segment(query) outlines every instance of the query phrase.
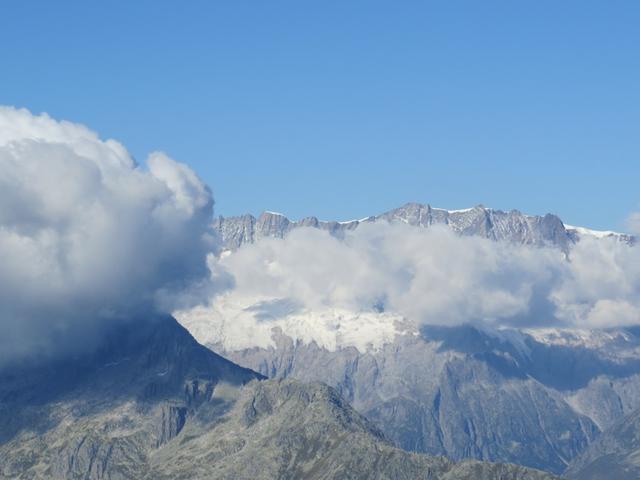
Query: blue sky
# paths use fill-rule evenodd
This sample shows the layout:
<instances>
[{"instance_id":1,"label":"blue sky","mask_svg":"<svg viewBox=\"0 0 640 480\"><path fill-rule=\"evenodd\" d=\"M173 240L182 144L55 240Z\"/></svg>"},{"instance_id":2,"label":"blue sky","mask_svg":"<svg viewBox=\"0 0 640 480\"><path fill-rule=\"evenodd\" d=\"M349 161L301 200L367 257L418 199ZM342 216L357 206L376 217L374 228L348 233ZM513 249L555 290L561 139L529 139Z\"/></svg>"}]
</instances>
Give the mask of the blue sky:
<instances>
[{"instance_id":1,"label":"blue sky","mask_svg":"<svg viewBox=\"0 0 640 480\"><path fill-rule=\"evenodd\" d=\"M291 1L111 1L107 2L10 0L2 3L0 15L0 102L87 124L105 137L120 139L139 160L157 148L192 166L214 191L218 213L226 215L275 209L295 218L310 215L341 220L375 214L411 200L448 208L461 208L477 204L532 213L557 212L567 223L622 230L626 216L640 206L640 2L634 1L333 1L311 2Z\"/></svg>"}]
</instances>

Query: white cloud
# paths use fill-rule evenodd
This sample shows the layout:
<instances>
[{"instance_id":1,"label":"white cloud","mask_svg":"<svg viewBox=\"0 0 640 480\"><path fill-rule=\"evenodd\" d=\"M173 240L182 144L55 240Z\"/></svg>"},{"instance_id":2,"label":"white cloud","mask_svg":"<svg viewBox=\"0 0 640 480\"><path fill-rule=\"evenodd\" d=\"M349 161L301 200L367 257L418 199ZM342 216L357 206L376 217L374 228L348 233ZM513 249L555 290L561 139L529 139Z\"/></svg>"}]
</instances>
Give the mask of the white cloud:
<instances>
[{"instance_id":1,"label":"white cloud","mask_svg":"<svg viewBox=\"0 0 640 480\"><path fill-rule=\"evenodd\" d=\"M635 235L640 235L640 212L632 212L628 217L626 222L628 230Z\"/></svg>"},{"instance_id":2,"label":"white cloud","mask_svg":"<svg viewBox=\"0 0 640 480\"><path fill-rule=\"evenodd\" d=\"M179 317L209 342L221 341L230 348L247 347L247 337L256 345L266 346L274 325L290 336L306 341L314 339L331 349L349 331L359 328L370 344L389 338L389 331L379 327L381 321L397 322L398 315L416 325L425 324L452 325L471 322L498 327L503 326L536 328L556 325L568 327L599 328L640 323L640 250L612 238L596 239L585 238L573 247L568 260L560 250L517 245L474 237L458 236L445 227L424 229L398 224L366 224L350 233L341 241L318 229L304 228L294 230L284 239L263 239L219 260L217 268L225 268L235 278L235 289L216 298L208 316L205 308ZM258 318L255 312L279 302L298 307L291 312L272 310ZM382 308L386 319L371 317ZM356 347L364 342L350 341Z\"/></svg>"},{"instance_id":3,"label":"white cloud","mask_svg":"<svg viewBox=\"0 0 640 480\"><path fill-rule=\"evenodd\" d=\"M526 315L539 287L553 280L563 267L562 254L556 250L523 248L507 244L500 244L480 238L459 236L444 228L419 229L408 226L377 223L364 226L350 233L343 242L318 229L298 229L283 239L264 239L223 259L221 263L236 279L236 291L244 295L290 298L309 308L335 307L369 311L377 306L412 318L422 323L457 324L472 321L498 323Z\"/></svg>"},{"instance_id":4,"label":"white cloud","mask_svg":"<svg viewBox=\"0 0 640 480\"><path fill-rule=\"evenodd\" d=\"M558 317L575 326L600 328L630 325L640 323L640 249L610 238L602 239L591 239L585 238L574 247L570 253L569 267L552 292L552 300L559 306Z\"/></svg>"},{"instance_id":5,"label":"white cloud","mask_svg":"<svg viewBox=\"0 0 640 480\"><path fill-rule=\"evenodd\" d=\"M148 171L138 166L123 146L114 140L103 141L92 131L81 125L56 121L45 115L32 115L29 111L3 107L0 111L0 295L0 362L38 352L45 353L76 343L88 343L107 319L147 315L154 309L172 309L195 284L202 290L208 276L205 257L213 247L209 229L214 204L210 191L189 168L160 153L151 154L148 161Z\"/></svg>"}]
</instances>

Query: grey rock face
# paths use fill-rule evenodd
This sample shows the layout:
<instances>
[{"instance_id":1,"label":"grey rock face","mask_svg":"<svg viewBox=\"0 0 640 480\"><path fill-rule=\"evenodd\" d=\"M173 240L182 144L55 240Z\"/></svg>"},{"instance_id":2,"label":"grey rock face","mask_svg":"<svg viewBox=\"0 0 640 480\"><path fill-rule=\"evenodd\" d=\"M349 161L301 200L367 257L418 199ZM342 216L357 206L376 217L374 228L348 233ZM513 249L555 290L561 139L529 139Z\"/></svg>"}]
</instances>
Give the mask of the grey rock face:
<instances>
[{"instance_id":1,"label":"grey rock face","mask_svg":"<svg viewBox=\"0 0 640 480\"><path fill-rule=\"evenodd\" d=\"M340 238L348 231L356 229L360 224L384 220L393 223L403 223L424 228L434 225L447 225L455 232L462 235L475 235L495 240L505 240L519 244L539 246L553 246L566 251L574 243L580 240L580 233L574 229L568 229L557 216L550 214L539 216L525 215L516 210L505 212L478 206L467 210L449 211L415 203L409 203L401 207L382 214L364 219L347 222L320 221L314 217L309 217L297 222L292 221L280 214L269 212L262 213L257 219L250 215L226 218L221 216L214 221L214 228L221 237L224 248L234 250L247 243L253 243L262 238L282 238L293 229L304 226L308 226L325 230ZM631 236L619 234L619 240L629 243L634 243L635 239Z\"/></svg>"},{"instance_id":2,"label":"grey rock face","mask_svg":"<svg viewBox=\"0 0 640 480\"><path fill-rule=\"evenodd\" d=\"M251 215L243 215L226 219L220 216L214 220L213 226L223 240L225 248L235 249L244 244L253 243L255 240L256 218Z\"/></svg>"},{"instance_id":3,"label":"grey rock face","mask_svg":"<svg viewBox=\"0 0 640 480\"><path fill-rule=\"evenodd\" d=\"M615 424L601 435L584 453L574 460L566 473L567 478L578 480L598 480L604 478L614 480L640 479L640 410L637 410Z\"/></svg>"},{"instance_id":4,"label":"grey rock face","mask_svg":"<svg viewBox=\"0 0 640 480\"><path fill-rule=\"evenodd\" d=\"M226 479L249 478L282 479L486 479L492 478L535 479L551 478L548 474L510 465L498 465L476 462L457 464L447 460L408 453L391 446L371 424L354 410L331 388L318 384L305 385L290 381L253 382L245 389L234 407L221 423L210 430L204 430L194 423L185 429L183 443L176 443L160 452L156 459L160 466L152 465L151 478L215 478ZM194 458L212 458L212 462L194 465Z\"/></svg>"},{"instance_id":5,"label":"grey rock face","mask_svg":"<svg viewBox=\"0 0 640 480\"><path fill-rule=\"evenodd\" d=\"M360 224L384 220L393 223L403 223L424 228L434 225L447 225L455 232L462 235L476 235L494 240L502 240L525 245L557 247L566 252L570 246L580 240L582 234L578 229L566 227L557 215L549 214L538 216L525 215L515 209L508 212L486 208L480 205L466 210L450 211L416 203L409 203L401 207L382 214L348 222L321 221L314 217L308 217L298 221L291 221L283 215L271 212L264 212L257 219L251 215L246 215L226 218L221 216L215 219L213 226L218 233L225 249L234 250L245 244L253 243L262 238L282 238L293 229L305 226L322 229L339 238L343 237L345 232L356 229ZM633 235L610 233L620 241L634 245L637 240Z\"/></svg>"},{"instance_id":6,"label":"grey rock face","mask_svg":"<svg viewBox=\"0 0 640 480\"><path fill-rule=\"evenodd\" d=\"M270 212L264 212L257 219L251 215L247 215L226 218L219 215L214 221L213 226L220 236L224 248L234 250L245 244L251 244L263 238L283 238L292 230L299 227L310 227L322 229L338 237L343 236L346 231L357 228L359 221L341 223L332 221L328 222L319 220L315 217L308 217L296 222L290 220L281 214Z\"/></svg>"},{"instance_id":7,"label":"grey rock face","mask_svg":"<svg viewBox=\"0 0 640 480\"><path fill-rule=\"evenodd\" d=\"M293 377L305 381L321 381L333 386L360 412L375 423L395 444L405 449L458 459L471 458L493 461L506 461L560 473L598 436L599 432L633 409L640 407L640 360L627 354L636 348L639 339L630 334L628 350L618 358L608 358L615 349L604 346L603 352L582 346L552 345L541 343L523 334L519 342L510 342L467 326L454 328L432 327L424 331L422 337L403 336L378 351L363 353L353 348L329 351L312 344L295 343L285 336L276 336L276 348L265 349L255 348L224 354L238 363L275 378Z\"/></svg>"},{"instance_id":8,"label":"grey rock face","mask_svg":"<svg viewBox=\"0 0 640 480\"><path fill-rule=\"evenodd\" d=\"M448 225L454 231L462 235L476 235L494 240L504 240L522 244L541 246L555 246L565 250L571 241L562 222L557 216L549 214L542 217L524 215L516 210L505 212L498 210L494 210L479 206L467 210L450 212L446 210L434 209L428 205L410 203L375 218L382 219L392 222L403 222L415 226L426 227L436 224Z\"/></svg>"},{"instance_id":9,"label":"grey rock face","mask_svg":"<svg viewBox=\"0 0 640 480\"><path fill-rule=\"evenodd\" d=\"M409 453L393 447L369 421L355 411L333 388L319 384L307 385L291 380L263 380L259 374L237 366L201 346L171 318L131 324L116 329L98 352L78 358L69 358L45 365L16 365L0 374L0 479L124 479L346 479L537 480L552 479L551 475L517 466L476 462L454 463L448 460Z\"/></svg>"}]
</instances>

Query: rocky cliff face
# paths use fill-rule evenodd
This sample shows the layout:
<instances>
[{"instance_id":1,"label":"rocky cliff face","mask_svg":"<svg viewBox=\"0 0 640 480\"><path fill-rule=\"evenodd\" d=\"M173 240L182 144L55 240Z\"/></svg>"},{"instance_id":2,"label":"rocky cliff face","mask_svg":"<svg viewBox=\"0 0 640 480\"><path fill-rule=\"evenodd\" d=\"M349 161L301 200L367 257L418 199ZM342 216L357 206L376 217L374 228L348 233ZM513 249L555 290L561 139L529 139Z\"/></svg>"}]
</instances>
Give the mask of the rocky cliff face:
<instances>
[{"instance_id":1,"label":"rocky cliff face","mask_svg":"<svg viewBox=\"0 0 640 480\"><path fill-rule=\"evenodd\" d=\"M283 215L266 211L257 218L250 215L226 218L221 216L214 221L214 228L220 235L224 248L234 250L244 244L253 243L263 238L282 238L292 229L307 226L325 230L338 237L343 236L346 232L357 228L360 224L379 221L400 222L424 228L434 225L446 225L460 235L476 235L495 240L504 240L521 244L539 246L554 246L565 251L583 235L614 236L625 242L632 243L636 241L632 236L610 232L595 232L580 228L566 226L556 215L532 216L523 214L516 210L505 212L478 206L468 209L450 211L416 203L409 203L401 207L379 215L347 222L321 221L314 217L308 217L299 221L291 221Z\"/></svg>"},{"instance_id":2,"label":"rocky cliff face","mask_svg":"<svg viewBox=\"0 0 640 480\"><path fill-rule=\"evenodd\" d=\"M252 384L245 389L233 408L221 423L207 430L193 424L185 430L183 443L170 445L158 455L159 467L154 466L149 478L206 478L235 479L239 478L280 479L411 479L422 478L445 479L485 479L493 478L536 479L551 478L545 474L509 465L498 465L476 462L457 464L444 459L412 454L392 447L368 421L358 414L331 388L318 384L305 385L290 381L266 381ZM194 466L193 458L212 459Z\"/></svg>"},{"instance_id":3,"label":"rocky cliff face","mask_svg":"<svg viewBox=\"0 0 640 480\"><path fill-rule=\"evenodd\" d=\"M409 453L393 447L369 421L355 411L333 388L318 384L307 385L291 380L264 380L259 374L231 363L201 346L170 317L156 320L132 323L114 329L97 353L40 365L14 365L0 373L0 479L150 479L397 479L464 480L546 480L553 476L518 466L476 462L454 463L448 460Z\"/></svg>"}]
</instances>

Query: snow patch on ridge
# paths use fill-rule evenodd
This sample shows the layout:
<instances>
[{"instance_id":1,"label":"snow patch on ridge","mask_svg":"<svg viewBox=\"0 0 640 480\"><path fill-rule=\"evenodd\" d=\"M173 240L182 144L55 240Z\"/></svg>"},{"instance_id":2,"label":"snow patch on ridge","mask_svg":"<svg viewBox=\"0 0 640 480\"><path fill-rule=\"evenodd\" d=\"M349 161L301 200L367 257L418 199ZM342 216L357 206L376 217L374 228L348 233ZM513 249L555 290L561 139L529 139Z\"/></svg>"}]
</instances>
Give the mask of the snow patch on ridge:
<instances>
[{"instance_id":1,"label":"snow patch on ridge","mask_svg":"<svg viewBox=\"0 0 640 480\"><path fill-rule=\"evenodd\" d=\"M523 331L539 343L575 348L582 348L599 352L604 357L616 362L620 362L627 359L640 357L640 343L638 337L624 328L601 329L557 328L539 328L537 329L527 329Z\"/></svg>"},{"instance_id":2,"label":"snow patch on ridge","mask_svg":"<svg viewBox=\"0 0 640 480\"><path fill-rule=\"evenodd\" d=\"M623 236L624 234L618 232L610 231L606 231L594 230L583 227L574 226L566 224L564 224L566 230L570 231L574 231L580 235L591 236L597 238L602 238Z\"/></svg>"},{"instance_id":3,"label":"snow patch on ridge","mask_svg":"<svg viewBox=\"0 0 640 480\"><path fill-rule=\"evenodd\" d=\"M466 213L474 210L477 207L473 207L461 209L457 209L451 210L442 208L432 207L432 210L435 210L447 212L450 214L455 213Z\"/></svg>"}]
</instances>

